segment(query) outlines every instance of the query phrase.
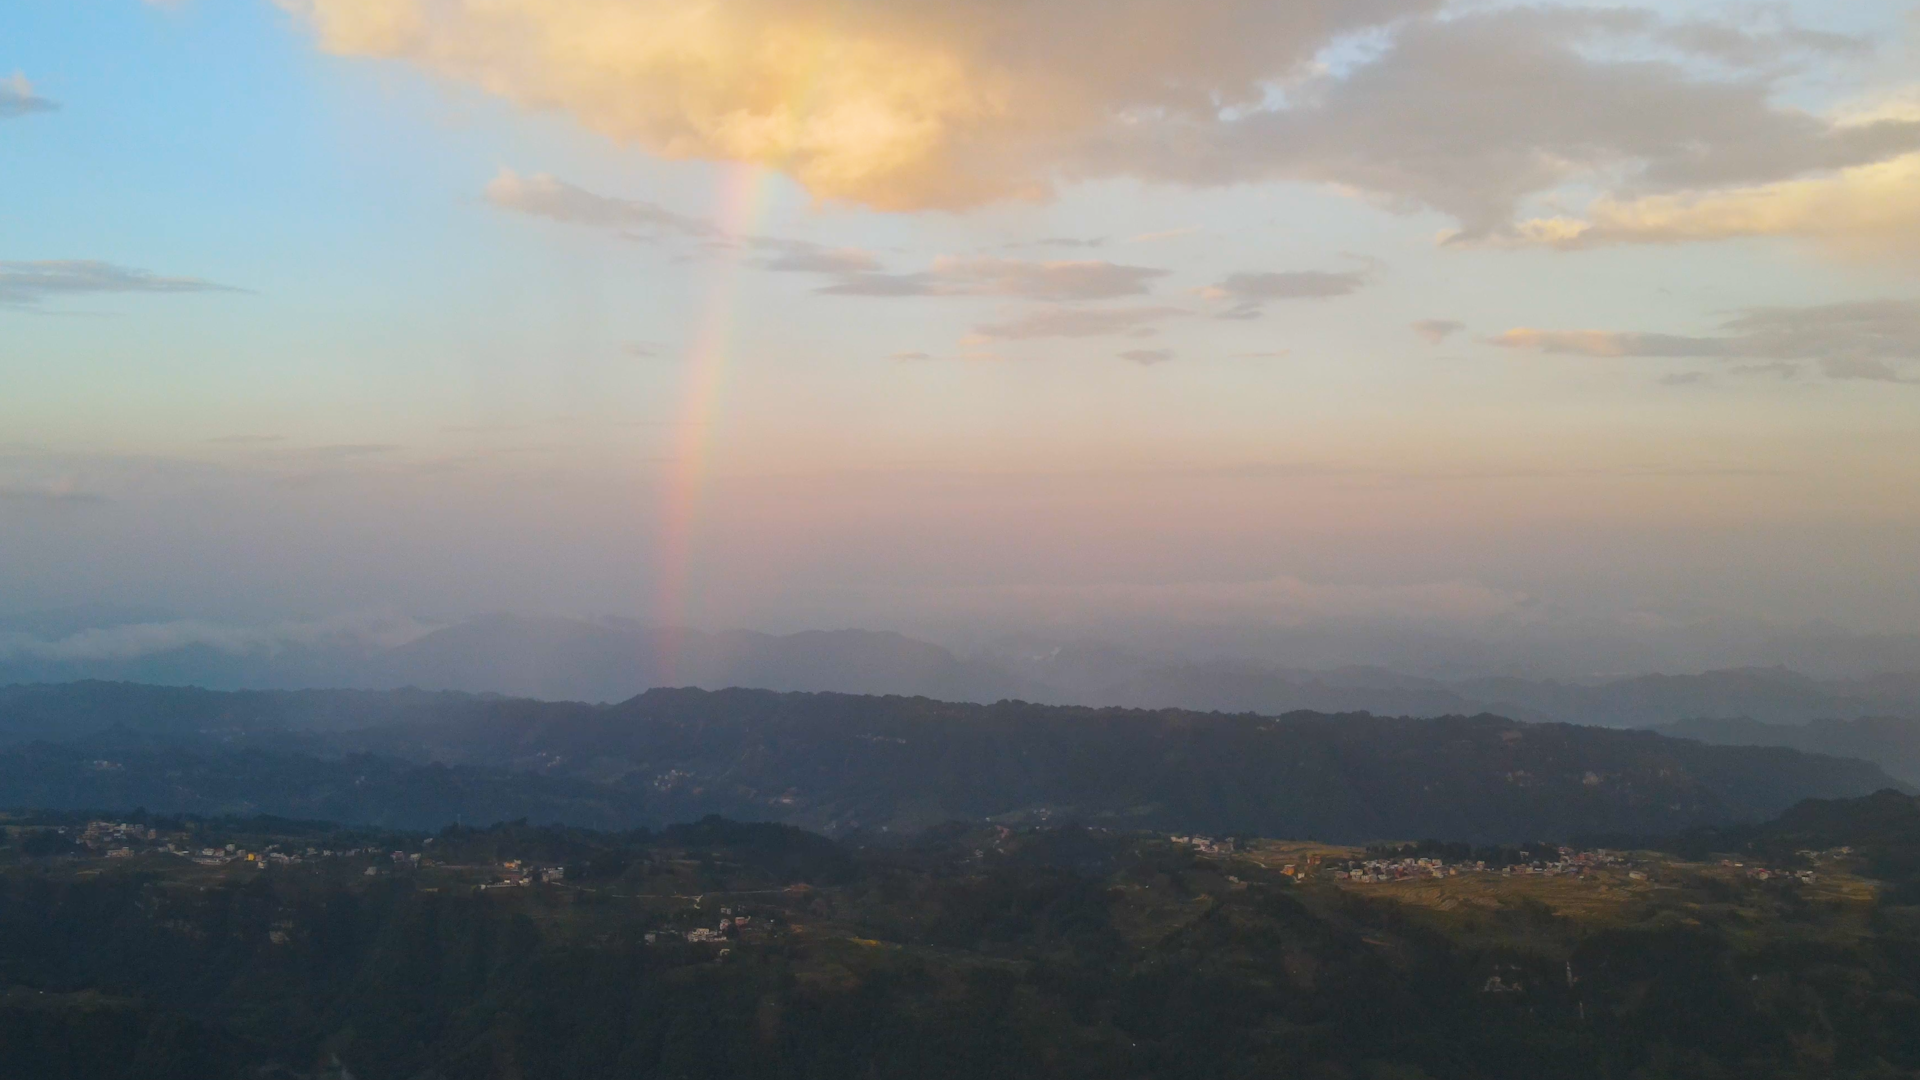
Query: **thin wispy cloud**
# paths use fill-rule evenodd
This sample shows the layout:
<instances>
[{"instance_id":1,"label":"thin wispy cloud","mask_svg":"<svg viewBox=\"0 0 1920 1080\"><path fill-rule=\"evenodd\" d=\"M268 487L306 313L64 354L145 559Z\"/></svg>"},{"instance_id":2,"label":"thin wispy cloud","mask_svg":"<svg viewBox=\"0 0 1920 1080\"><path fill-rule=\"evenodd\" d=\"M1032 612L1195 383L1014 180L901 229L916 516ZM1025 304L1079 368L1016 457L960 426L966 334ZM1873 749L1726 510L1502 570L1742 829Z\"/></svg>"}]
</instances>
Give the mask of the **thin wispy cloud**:
<instances>
[{"instance_id":1,"label":"thin wispy cloud","mask_svg":"<svg viewBox=\"0 0 1920 1080\"><path fill-rule=\"evenodd\" d=\"M570 224L609 229L645 237L663 233L707 238L719 234L711 222L675 213L650 202L599 195L543 173L524 177L510 169L503 169L485 186L485 200L502 209Z\"/></svg>"},{"instance_id":2,"label":"thin wispy cloud","mask_svg":"<svg viewBox=\"0 0 1920 1080\"><path fill-rule=\"evenodd\" d=\"M11 77L0 79L0 120L25 116L30 114L53 111L59 108L58 103L38 95L24 74L16 72Z\"/></svg>"},{"instance_id":3,"label":"thin wispy cloud","mask_svg":"<svg viewBox=\"0 0 1920 1080\"><path fill-rule=\"evenodd\" d=\"M1260 317L1266 304L1273 301L1308 299L1326 299L1349 295L1363 288L1369 278L1365 271L1334 272L1318 271L1283 271L1279 272L1242 272L1231 274L1218 283L1201 290L1200 295L1211 300L1224 301L1229 305L1215 317L1225 319L1251 319Z\"/></svg>"},{"instance_id":4,"label":"thin wispy cloud","mask_svg":"<svg viewBox=\"0 0 1920 1080\"><path fill-rule=\"evenodd\" d=\"M872 251L768 236L723 238L766 254L752 263L769 272L819 275L830 280L815 291L825 295L870 297L1004 297L1046 302L1090 301L1148 293L1153 282L1170 274L1167 269L1094 260L1029 260L992 256L942 256L922 270L889 271ZM667 234L709 242L723 239L711 223L671 212L651 202L600 195L542 173L525 178L504 169L486 188L487 201L504 209L565 223L657 239ZM1047 243L1095 243L1057 239Z\"/></svg>"},{"instance_id":5,"label":"thin wispy cloud","mask_svg":"<svg viewBox=\"0 0 1920 1080\"><path fill-rule=\"evenodd\" d=\"M1797 362L1815 362L1830 379L1893 382L1911 381L1896 364L1920 359L1920 301L1879 300L1796 307L1756 307L1722 323L1719 335L1703 336L1624 331L1515 328L1489 339L1492 345L1549 354L1608 358L1619 357L1698 358L1766 362L1738 367L1735 373L1792 375L1798 372Z\"/></svg>"},{"instance_id":6,"label":"thin wispy cloud","mask_svg":"<svg viewBox=\"0 0 1920 1080\"><path fill-rule=\"evenodd\" d=\"M0 306L28 307L50 298L82 295L140 293L169 294L243 291L233 287L195 278L160 276L144 270L123 267L104 262L83 260L15 262L0 261Z\"/></svg>"},{"instance_id":7,"label":"thin wispy cloud","mask_svg":"<svg viewBox=\"0 0 1920 1080\"><path fill-rule=\"evenodd\" d=\"M981 296L1010 297L1041 301L1087 301L1146 294L1154 281L1170 273L1164 269L1091 260L1059 261L1032 261L986 257L947 257L936 260L927 271L901 274L866 272L845 274L840 281L817 290L824 294L885 297L904 296Z\"/></svg>"},{"instance_id":8,"label":"thin wispy cloud","mask_svg":"<svg viewBox=\"0 0 1920 1080\"><path fill-rule=\"evenodd\" d=\"M104 495L80 489L70 478L43 482L0 482L0 502L19 504L52 506L97 504L108 501Z\"/></svg>"},{"instance_id":9,"label":"thin wispy cloud","mask_svg":"<svg viewBox=\"0 0 1920 1080\"><path fill-rule=\"evenodd\" d=\"M1142 233L1129 237L1126 242L1130 244L1148 243L1184 237L1200 233L1202 229L1196 226L1178 228Z\"/></svg>"},{"instance_id":10,"label":"thin wispy cloud","mask_svg":"<svg viewBox=\"0 0 1920 1080\"><path fill-rule=\"evenodd\" d=\"M1424 341L1436 346L1442 344L1451 336L1464 330L1464 324L1456 320L1440 319L1424 319L1411 324L1413 332Z\"/></svg>"},{"instance_id":11,"label":"thin wispy cloud","mask_svg":"<svg viewBox=\"0 0 1920 1080\"><path fill-rule=\"evenodd\" d=\"M1091 249L1103 247L1108 242L1106 237L1082 238L1058 236L1042 238L1031 242L1003 245L1009 249L1040 247L1075 249Z\"/></svg>"},{"instance_id":12,"label":"thin wispy cloud","mask_svg":"<svg viewBox=\"0 0 1920 1080\"><path fill-rule=\"evenodd\" d=\"M880 271L882 264L871 252L850 248L830 248L815 244L788 241L777 244L767 241L767 246L777 247L782 253L760 264L763 269L778 272L808 273L838 276L852 276Z\"/></svg>"},{"instance_id":13,"label":"thin wispy cloud","mask_svg":"<svg viewBox=\"0 0 1920 1080\"><path fill-rule=\"evenodd\" d=\"M1154 323L1189 313L1183 309L1169 306L1139 306L1112 308L1087 308L1065 307L1040 309L1003 321L978 325L974 333L982 339L1025 340L1054 337L1069 338L1094 337L1126 334L1135 335L1142 330L1150 330Z\"/></svg>"}]
</instances>

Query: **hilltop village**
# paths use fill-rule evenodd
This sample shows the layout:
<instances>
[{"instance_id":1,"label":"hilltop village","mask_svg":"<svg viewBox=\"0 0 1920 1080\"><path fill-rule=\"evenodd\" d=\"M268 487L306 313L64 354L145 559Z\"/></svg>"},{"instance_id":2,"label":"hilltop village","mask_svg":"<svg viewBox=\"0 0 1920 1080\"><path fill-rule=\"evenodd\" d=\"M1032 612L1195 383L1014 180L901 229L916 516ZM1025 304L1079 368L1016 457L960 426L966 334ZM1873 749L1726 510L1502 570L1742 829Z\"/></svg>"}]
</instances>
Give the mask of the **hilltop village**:
<instances>
[{"instance_id":1,"label":"hilltop village","mask_svg":"<svg viewBox=\"0 0 1920 1080\"><path fill-rule=\"evenodd\" d=\"M722 959L740 947L786 940L794 935L875 945L887 937L866 886L841 885L830 876L798 881L739 874L710 852L663 850L656 841L643 856L584 855L541 829L448 830L436 836L353 829L294 836L270 823L93 819L20 821L4 826L17 869L88 876L110 866L200 886L233 878L368 884L385 881L427 893L524 894L540 911L571 911L566 923L635 934L641 947L712 947ZM1336 890L1438 914L1537 903L1572 918L1612 920L1637 907L1675 902L1702 889L1792 887L1808 898L1843 904L1868 903L1874 887L1858 876L1851 847L1798 851L1783 861L1725 856L1690 862L1657 852L1550 844L1486 848L1429 842L1359 848L1245 837L1124 835L1088 828L1085 842L1133 849L1142 857L1188 867L1173 876L1189 890L1212 878L1227 892ZM989 826L966 830L955 854L969 875L1017 863L1074 831ZM1149 905L1158 904L1150 884L1119 883Z\"/></svg>"}]
</instances>

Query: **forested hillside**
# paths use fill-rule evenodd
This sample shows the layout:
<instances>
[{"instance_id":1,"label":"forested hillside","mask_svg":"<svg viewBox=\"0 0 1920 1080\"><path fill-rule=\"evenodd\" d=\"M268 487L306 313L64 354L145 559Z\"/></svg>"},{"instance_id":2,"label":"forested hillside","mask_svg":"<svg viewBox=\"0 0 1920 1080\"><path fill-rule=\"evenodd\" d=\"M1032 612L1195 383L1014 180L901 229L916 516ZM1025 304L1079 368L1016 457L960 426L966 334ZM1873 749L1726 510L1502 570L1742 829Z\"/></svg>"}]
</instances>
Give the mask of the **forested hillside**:
<instances>
[{"instance_id":1,"label":"forested hillside","mask_svg":"<svg viewBox=\"0 0 1920 1080\"><path fill-rule=\"evenodd\" d=\"M1489 849L1433 842L1399 850L1046 828L953 825L893 843L842 844L781 826L722 821L614 834L510 825L403 834L278 820L14 815L0 821L0 1075L50 1080L597 1080L601 1078L1132 1077L1310 1076L1327 1080L1614 1080L1639 1077L1886 1078L1920 1071L1920 915L1873 854L1911 835L1915 801L1891 791L1870 800L1802 806L1758 835L1851 838L1852 849L1782 852L1765 863L1716 847L1690 859L1537 843Z\"/></svg>"},{"instance_id":2,"label":"forested hillside","mask_svg":"<svg viewBox=\"0 0 1920 1080\"><path fill-rule=\"evenodd\" d=\"M418 692L219 693L110 684L71 684L0 691L0 730L15 742L0 751L0 805L144 807L209 813L258 811L415 827L519 817L616 829L719 813L839 833L913 830L950 820L1083 821L1122 827L1361 841L1431 833L1478 841L1613 831L1645 833L1764 818L1804 798L1860 795L1894 783L1873 765L1776 748L1710 746L1642 732L1515 722L1493 716L1417 719L1299 713L1281 717L1043 706L1014 701L979 706L914 698L742 691L653 691L612 707Z\"/></svg>"}]
</instances>

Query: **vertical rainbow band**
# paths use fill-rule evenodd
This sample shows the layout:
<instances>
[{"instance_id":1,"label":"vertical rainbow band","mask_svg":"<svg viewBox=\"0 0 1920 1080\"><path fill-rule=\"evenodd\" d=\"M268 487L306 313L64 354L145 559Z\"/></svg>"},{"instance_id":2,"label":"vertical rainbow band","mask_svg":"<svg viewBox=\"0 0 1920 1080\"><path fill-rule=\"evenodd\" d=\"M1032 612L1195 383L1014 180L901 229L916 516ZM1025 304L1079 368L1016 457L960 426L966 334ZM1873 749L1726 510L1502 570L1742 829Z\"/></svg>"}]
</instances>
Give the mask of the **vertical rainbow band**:
<instances>
[{"instance_id":1,"label":"vertical rainbow band","mask_svg":"<svg viewBox=\"0 0 1920 1080\"><path fill-rule=\"evenodd\" d=\"M659 672L671 683L679 661L676 630L686 627L691 614L691 592L697 571L696 552L716 424L732 347L731 334L738 317L738 278L746 247L765 212L773 186L771 172L759 165L724 165L715 218L730 247L712 266L699 328L683 360L680 405L675 423L673 449L661 507L653 622L663 630Z\"/></svg>"}]
</instances>

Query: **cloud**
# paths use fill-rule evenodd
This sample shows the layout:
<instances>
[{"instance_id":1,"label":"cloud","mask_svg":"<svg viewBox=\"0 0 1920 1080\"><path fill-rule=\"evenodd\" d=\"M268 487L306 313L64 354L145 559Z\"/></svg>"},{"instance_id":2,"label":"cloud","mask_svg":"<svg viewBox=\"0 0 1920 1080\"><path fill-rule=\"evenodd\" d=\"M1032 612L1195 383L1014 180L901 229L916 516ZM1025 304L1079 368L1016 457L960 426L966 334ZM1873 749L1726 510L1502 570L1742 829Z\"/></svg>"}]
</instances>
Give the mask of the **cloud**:
<instances>
[{"instance_id":1,"label":"cloud","mask_svg":"<svg viewBox=\"0 0 1920 1080\"><path fill-rule=\"evenodd\" d=\"M1849 235L1870 242L1887 209L1870 192L1892 191L1910 165L1873 173L1920 149L1920 116L1828 117L1780 103L1790 78L1810 65L1855 60L1869 52L1869 41L1792 25L1771 5L1730 6L1723 20L1671 19L1641 8L1550 6L1442 10L1442 0L1029 0L707 0L279 0L302 15L326 51L407 62L538 109L564 112L590 128L664 157L750 162L787 173L814 195L893 211L967 207L999 199L1044 199L1062 182L1121 177L1195 185L1288 181L1328 185L1398 211L1434 209L1455 219L1455 241L1624 242L1637 236L1714 236L1757 213L1788 233L1822 232L1823 207L1838 199ZM1576 183L1604 191L1588 219L1514 223L1530 200ZM1771 216L1758 208L1797 200L1810 208ZM647 204L598 208L623 215Z\"/></svg>"},{"instance_id":2,"label":"cloud","mask_svg":"<svg viewBox=\"0 0 1920 1080\"><path fill-rule=\"evenodd\" d=\"M1367 272L1284 271L1280 272L1241 272L1231 274L1219 283L1201 290L1201 295L1209 299L1229 301L1231 305L1215 317L1224 319L1257 319L1268 301L1296 299L1327 299L1351 294L1367 284Z\"/></svg>"},{"instance_id":3,"label":"cloud","mask_svg":"<svg viewBox=\"0 0 1920 1080\"><path fill-rule=\"evenodd\" d=\"M23 74L17 72L9 78L0 79L0 119L16 118L33 113L53 111L59 108L58 103L37 95L31 84Z\"/></svg>"},{"instance_id":4,"label":"cloud","mask_svg":"<svg viewBox=\"0 0 1920 1080\"><path fill-rule=\"evenodd\" d=\"M931 358L929 354L923 351L905 351L889 354L887 359L901 362L926 360Z\"/></svg>"},{"instance_id":5,"label":"cloud","mask_svg":"<svg viewBox=\"0 0 1920 1080\"><path fill-rule=\"evenodd\" d=\"M286 441L286 436L280 435L247 434L209 438L208 442L217 444L234 445L259 445L279 443Z\"/></svg>"},{"instance_id":6,"label":"cloud","mask_svg":"<svg viewBox=\"0 0 1920 1080\"><path fill-rule=\"evenodd\" d=\"M650 202L599 195L542 173L524 177L504 167L485 188L484 197L496 207L565 223L625 231L638 229L651 236L664 232L697 237L715 236L718 231L708 222L672 212Z\"/></svg>"},{"instance_id":7,"label":"cloud","mask_svg":"<svg viewBox=\"0 0 1920 1080\"><path fill-rule=\"evenodd\" d=\"M1524 349L1555 355L1575 355L1597 357L1724 356L1727 343L1720 339L1692 338L1668 335L1592 330L1545 330L1522 327L1511 329L1489 339L1489 343L1507 348Z\"/></svg>"},{"instance_id":8,"label":"cloud","mask_svg":"<svg viewBox=\"0 0 1920 1080\"><path fill-rule=\"evenodd\" d=\"M1140 306L1116 308L1081 308L1061 307L1036 310L1007 321L977 326L974 331L981 339L1026 340L1051 337L1092 337L1125 334L1151 328L1149 324L1171 317L1188 314L1184 309L1164 306Z\"/></svg>"},{"instance_id":9,"label":"cloud","mask_svg":"<svg viewBox=\"0 0 1920 1080\"><path fill-rule=\"evenodd\" d=\"M1552 354L1604 357L1679 357L1763 361L1732 369L1738 374L1795 374L1794 361L1817 361L1828 378L1905 382L1893 361L1920 359L1920 301L1873 300L1798 307L1754 307L1721 324L1719 336L1697 336L1593 330L1545 330L1517 327L1488 340L1495 345Z\"/></svg>"},{"instance_id":10,"label":"cloud","mask_svg":"<svg viewBox=\"0 0 1920 1080\"><path fill-rule=\"evenodd\" d=\"M1862 357L1825 358L1820 361L1823 372L1831 379L1897 382L1914 381L1902 377L1898 371L1884 361Z\"/></svg>"},{"instance_id":11,"label":"cloud","mask_svg":"<svg viewBox=\"0 0 1920 1080\"><path fill-rule=\"evenodd\" d=\"M1537 622L1543 612L1539 600L1523 592L1496 588L1468 580L1441 580L1415 584L1364 585L1311 581L1285 576L1256 580L1152 583L1051 584L960 587L935 591L940 608L951 611L1039 611L1057 619L1065 611L1091 622L1110 625L1183 623L1215 626L1242 624L1285 626L1375 621L1407 625L1487 625Z\"/></svg>"},{"instance_id":12,"label":"cloud","mask_svg":"<svg viewBox=\"0 0 1920 1080\"><path fill-rule=\"evenodd\" d=\"M1424 319L1411 324L1411 328L1418 337L1432 345L1440 345L1452 335L1465 329L1464 324L1456 320L1433 319Z\"/></svg>"},{"instance_id":13,"label":"cloud","mask_svg":"<svg viewBox=\"0 0 1920 1080\"><path fill-rule=\"evenodd\" d=\"M1794 379L1801 373L1801 365L1787 362L1773 362L1757 364L1744 364L1732 366L1728 370L1730 374L1749 377L1772 376L1784 379Z\"/></svg>"},{"instance_id":14,"label":"cloud","mask_svg":"<svg viewBox=\"0 0 1920 1080\"><path fill-rule=\"evenodd\" d=\"M18 483L0 482L0 502L49 505L78 505L102 503L108 500L100 494L79 490L70 478L51 481L32 483Z\"/></svg>"},{"instance_id":15,"label":"cloud","mask_svg":"<svg viewBox=\"0 0 1920 1080\"><path fill-rule=\"evenodd\" d=\"M1039 262L990 257L941 257L928 271L902 274L876 273L848 273L841 281L818 290L824 294L872 296L1000 296L1042 301L1086 301L1145 294L1154 280L1170 273L1163 269L1089 260Z\"/></svg>"},{"instance_id":16,"label":"cloud","mask_svg":"<svg viewBox=\"0 0 1920 1080\"><path fill-rule=\"evenodd\" d=\"M379 456L397 452L403 448L397 444L371 443L323 445L291 451L295 455L325 460L340 460L355 459Z\"/></svg>"},{"instance_id":17,"label":"cloud","mask_svg":"<svg viewBox=\"0 0 1920 1080\"><path fill-rule=\"evenodd\" d=\"M771 271L826 274L851 276L879 270L881 265L875 256L863 250L847 248L833 248L797 241L778 242L784 253L761 264L763 268Z\"/></svg>"},{"instance_id":18,"label":"cloud","mask_svg":"<svg viewBox=\"0 0 1920 1080\"><path fill-rule=\"evenodd\" d=\"M1212 126L1223 109L1259 107L1272 82L1298 76L1325 46L1342 35L1436 8L1439 0L1194 0L1180 5L1154 0L723 0L691 5L676 0L280 0L305 17L323 48L333 53L403 60L539 109L562 109L591 129L666 157L751 161L786 171L816 195L894 210L968 206L995 199L1045 196L1067 152L1086 135L1143 116L1175 116Z\"/></svg>"},{"instance_id":19,"label":"cloud","mask_svg":"<svg viewBox=\"0 0 1920 1080\"><path fill-rule=\"evenodd\" d=\"M1714 241L1753 236L1789 237L1810 241L1837 254L1859 257L1920 257L1920 154L1909 154L1887 161L1844 169L1832 175L1714 191L1692 191L1627 199L1603 198L1590 205L1582 218L1535 218L1520 223L1512 233L1516 242L1570 250L1622 244L1673 244Z\"/></svg>"},{"instance_id":20,"label":"cloud","mask_svg":"<svg viewBox=\"0 0 1920 1080\"><path fill-rule=\"evenodd\" d=\"M70 295L109 293L170 293L237 292L234 288L198 279L157 276L146 271L121 267L98 261L68 260L64 261L0 262L0 306L31 307L46 298Z\"/></svg>"},{"instance_id":21,"label":"cloud","mask_svg":"<svg viewBox=\"0 0 1920 1080\"><path fill-rule=\"evenodd\" d=\"M1126 351L1119 354L1120 358L1144 366L1149 366L1170 361L1175 358L1175 354L1172 350L1164 349L1137 349Z\"/></svg>"},{"instance_id":22,"label":"cloud","mask_svg":"<svg viewBox=\"0 0 1920 1080\"><path fill-rule=\"evenodd\" d=\"M130 659L201 646L234 655L271 654L293 647L327 645L352 648L393 647L415 639L437 627L405 616L372 612L305 621L289 621L263 626L240 626L190 619L96 627L50 639L17 632L0 634L0 657L22 655L43 660L76 662Z\"/></svg>"},{"instance_id":23,"label":"cloud","mask_svg":"<svg viewBox=\"0 0 1920 1080\"><path fill-rule=\"evenodd\" d=\"M1144 233L1129 237L1125 242L1130 244L1147 243L1173 239L1200 233L1202 229L1196 226L1191 226Z\"/></svg>"},{"instance_id":24,"label":"cloud","mask_svg":"<svg viewBox=\"0 0 1920 1080\"><path fill-rule=\"evenodd\" d=\"M1525 7L1403 21L1371 59L1344 68L1337 66L1285 88L1285 104L1208 122L1182 116L1150 117L1102 131L1081 147L1083 175L1126 173L1164 181L1207 184L1269 180L1315 181L1366 195L1391 210L1437 209L1457 220L1456 243L1502 236L1526 200L1575 181L1601 185L1617 198L1775 183L1811 174L1884 162L1920 148L1920 119L1892 116L1854 122L1772 104L1788 65L1748 67L1716 74L1702 67L1743 63L1740 51L1710 44L1697 22L1679 28L1644 10L1609 8ZM1748 34L1775 55L1827 51L1802 34Z\"/></svg>"},{"instance_id":25,"label":"cloud","mask_svg":"<svg viewBox=\"0 0 1920 1080\"><path fill-rule=\"evenodd\" d=\"M1668 386L1680 386L1704 384L1710 381L1710 377L1706 372L1696 372L1675 373L1662 376L1659 380L1660 384Z\"/></svg>"},{"instance_id":26,"label":"cloud","mask_svg":"<svg viewBox=\"0 0 1920 1080\"><path fill-rule=\"evenodd\" d=\"M1147 293L1152 282L1171 273L1165 269L1095 260L1027 260L990 256L941 256L923 271L889 272L873 253L860 249L831 247L807 241L761 236L723 238L710 223L679 215L648 202L600 195L542 173L526 178L506 169L486 186L486 199L502 208L576 225L621 231L642 230L650 237L666 233L719 242L738 243L770 254L755 264L771 272L815 274L835 279L816 291L829 295L877 297L972 296L1007 297L1046 302L1092 301ZM1057 238L1043 243L1095 246L1098 242Z\"/></svg>"}]
</instances>

